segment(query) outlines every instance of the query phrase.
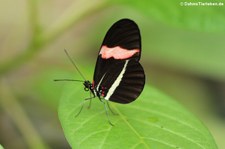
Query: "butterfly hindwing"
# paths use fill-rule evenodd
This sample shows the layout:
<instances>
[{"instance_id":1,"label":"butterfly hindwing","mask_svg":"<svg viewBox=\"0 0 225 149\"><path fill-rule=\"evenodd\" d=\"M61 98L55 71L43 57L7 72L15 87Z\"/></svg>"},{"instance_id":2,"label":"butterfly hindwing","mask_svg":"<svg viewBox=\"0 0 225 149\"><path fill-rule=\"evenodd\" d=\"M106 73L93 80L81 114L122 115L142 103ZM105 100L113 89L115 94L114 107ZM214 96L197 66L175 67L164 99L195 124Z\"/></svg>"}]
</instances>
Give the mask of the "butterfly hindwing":
<instances>
[{"instance_id":1,"label":"butterfly hindwing","mask_svg":"<svg viewBox=\"0 0 225 149\"><path fill-rule=\"evenodd\" d=\"M139 62L138 62L133 59L129 59L127 60L118 62L109 69L103 76L101 81L100 81L97 89L99 90L103 90L104 92L102 95L105 99L119 103L129 103L135 100L139 95L143 89L145 82L145 78L144 71L142 67Z\"/></svg>"},{"instance_id":2,"label":"butterfly hindwing","mask_svg":"<svg viewBox=\"0 0 225 149\"><path fill-rule=\"evenodd\" d=\"M133 101L139 96L142 91L144 87L145 81L145 76L144 71L140 63L133 60L129 60L124 74L123 73L123 77L118 87L114 90L112 95L109 98L110 101L113 101L119 103L129 103Z\"/></svg>"}]
</instances>

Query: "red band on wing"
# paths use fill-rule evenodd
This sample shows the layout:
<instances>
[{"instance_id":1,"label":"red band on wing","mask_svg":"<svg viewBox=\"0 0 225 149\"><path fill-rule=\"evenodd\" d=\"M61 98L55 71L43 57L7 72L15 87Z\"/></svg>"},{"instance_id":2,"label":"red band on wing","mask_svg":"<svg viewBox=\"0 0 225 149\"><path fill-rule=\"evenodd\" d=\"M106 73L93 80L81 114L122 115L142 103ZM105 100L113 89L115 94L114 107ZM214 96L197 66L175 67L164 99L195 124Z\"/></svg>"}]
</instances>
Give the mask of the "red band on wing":
<instances>
[{"instance_id":1,"label":"red band on wing","mask_svg":"<svg viewBox=\"0 0 225 149\"><path fill-rule=\"evenodd\" d=\"M111 48L108 47L104 45L103 47L102 45L102 47L99 54L103 55L101 56L103 59L107 59L113 57L115 59L126 59L132 57L134 54L139 52L141 50L137 49L134 49L130 50L124 49L118 46Z\"/></svg>"}]
</instances>

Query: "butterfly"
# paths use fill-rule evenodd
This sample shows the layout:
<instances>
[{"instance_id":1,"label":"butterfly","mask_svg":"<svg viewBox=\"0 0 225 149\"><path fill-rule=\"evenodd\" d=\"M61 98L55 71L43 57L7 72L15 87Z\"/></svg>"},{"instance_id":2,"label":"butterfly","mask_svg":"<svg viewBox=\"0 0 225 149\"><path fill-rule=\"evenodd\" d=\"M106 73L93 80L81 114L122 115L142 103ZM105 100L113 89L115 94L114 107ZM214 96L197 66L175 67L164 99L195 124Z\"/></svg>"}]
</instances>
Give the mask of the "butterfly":
<instances>
[{"instance_id":1,"label":"butterfly","mask_svg":"<svg viewBox=\"0 0 225 149\"><path fill-rule=\"evenodd\" d=\"M106 105L104 101L110 101L122 104L127 104L132 102L138 98L142 91L144 87L145 83L145 75L144 70L139 61L141 56L141 38L140 31L136 23L129 19L121 19L112 25L106 34L102 44L98 53L94 74L93 81L91 82L87 80L83 81L84 89L86 91L90 91L92 96L85 100L90 100L96 97L104 104L106 110ZM107 109L106 114L108 118ZM108 122L112 125L110 121ZM83 105L81 109L82 111Z\"/></svg>"}]
</instances>

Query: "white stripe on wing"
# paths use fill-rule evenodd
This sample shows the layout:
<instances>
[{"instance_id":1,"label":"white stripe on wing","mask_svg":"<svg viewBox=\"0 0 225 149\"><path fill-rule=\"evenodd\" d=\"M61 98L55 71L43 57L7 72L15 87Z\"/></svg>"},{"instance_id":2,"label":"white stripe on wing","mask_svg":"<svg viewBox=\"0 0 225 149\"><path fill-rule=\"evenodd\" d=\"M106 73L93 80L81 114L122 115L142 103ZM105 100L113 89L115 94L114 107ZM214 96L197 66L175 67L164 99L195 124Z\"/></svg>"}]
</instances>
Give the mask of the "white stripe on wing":
<instances>
[{"instance_id":1,"label":"white stripe on wing","mask_svg":"<svg viewBox=\"0 0 225 149\"><path fill-rule=\"evenodd\" d=\"M129 60L126 60L123 68L119 75L114 82L110 88L105 98L106 100L110 100L109 99L114 92L115 90L119 85L126 70L127 65Z\"/></svg>"}]
</instances>

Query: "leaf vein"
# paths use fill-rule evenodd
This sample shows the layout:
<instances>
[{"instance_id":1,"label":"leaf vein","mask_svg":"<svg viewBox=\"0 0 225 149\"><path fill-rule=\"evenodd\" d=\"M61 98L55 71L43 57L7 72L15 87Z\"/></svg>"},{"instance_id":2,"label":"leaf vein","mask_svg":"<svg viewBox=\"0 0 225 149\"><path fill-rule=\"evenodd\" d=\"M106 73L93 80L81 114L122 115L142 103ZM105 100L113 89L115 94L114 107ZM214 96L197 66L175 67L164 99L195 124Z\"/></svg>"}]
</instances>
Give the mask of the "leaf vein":
<instances>
[{"instance_id":1,"label":"leaf vein","mask_svg":"<svg viewBox=\"0 0 225 149\"><path fill-rule=\"evenodd\" d=\"M142 138L141 136L130 123L126 120L124 115L119 111L119 109L114 106L113 105L114 108L121 117L121 118L125 123L134 133L135 135L136 133L136 135L146 147L146 148L150 149L149 145L143 140L143 136Z\"/></svg>"},{"instance_id":2,"label":"leaf vein","mask_svg":"<svg viewBox=\"0 0 225 149\"><path fill-rule=\"evenodd\" d=\"M176 146L172 144L170 144L164 141L162 141L158 139L150 137L151 138L144 137L144 139L151 140L157 142L158 142L167 146L169 146L173 148L177 147Z\"/></svg>"},{"instance_id":3,"label":"leaf vein","mask_svg":"<svg viewBox=\"0 0 225 149\"><path fill-rule=\"evenodd\" d=\"M200 144L197 142L196 142L188 137L182 134L174 132L173 130L168 129L164 127L163 129L160 129L164 131L170 132L170 133L185 139L195 144L204 149L204 147ZM140 121L142 120L132 118L132 119L137 121L141 123L145 123L145 124L159 128L161 127L155 124L143 121Z\"/></svg>"},{"instance_id":4,"label":"leaf vein","mask_svg":"<svg viewBox=\"0 0 225 149\"><path fill-rule=\"evenodd\" d=\"M137 107L135 106L128 106L125 108L131 108L140 110L146 112L158 114L158 115L163 116L174 121L186 126L192 129L193 130L194 130L200 134L203 135L200 130L196 128L191 126L191 125L182 121L181 121L178 119L174 117L172 117L168 115L161 112L156 111L151 109L151 110L146 109Z\"/></svg>"},{"instance_id":5,"label":"leaf vein","mask_svg":"<svg viewBox=\"0 0 225 149\"><path fill-rule=\"evenodd\" d=\"M79 146L86 140L92 136L98 134L99 133L106 132L110 129L106 129L97 131L91 133L85 137L79 142Z\"/></svg>"},{"instance_id":6,"label":"leaf vein","mask_svg":"<svg viewBox=\"0 0 225 149\"><path fill-rule=\"evenodd\" d=\"M101 146L100 144L99 149L101 149L103 146L105 141L108 136L111 129L112 129L112 125L108 130L108 131L102 141Z\"/></svg>"}]
</instances>

